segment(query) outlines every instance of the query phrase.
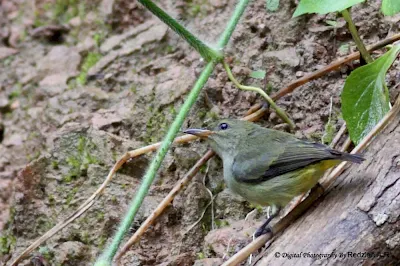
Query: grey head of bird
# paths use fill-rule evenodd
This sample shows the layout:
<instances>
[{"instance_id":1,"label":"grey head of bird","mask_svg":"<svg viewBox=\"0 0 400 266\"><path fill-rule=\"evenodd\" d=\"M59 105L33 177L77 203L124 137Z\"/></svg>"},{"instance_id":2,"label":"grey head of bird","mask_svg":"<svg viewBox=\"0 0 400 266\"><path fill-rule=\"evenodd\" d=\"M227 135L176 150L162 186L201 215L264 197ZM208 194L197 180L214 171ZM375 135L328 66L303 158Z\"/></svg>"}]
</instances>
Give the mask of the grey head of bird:
<instances>
[{"instance_id":1,"label":"grey head of bird","mask_svg":"<svg viewBox=\"0 0 400 266\"><path fill-rule=\"evenodd\" d=\"M211 129L188 129L183 132L185 133L195 135L200 137L205 138L210 145L213 150L221 157L233 155L237 152L236 146L237 147L241 141L245 141L248 135L256 130L260 127L256 124L249 122L240 120L232 119L224 119L218 121L209 127Z\"/></svg>"}]
</instances>

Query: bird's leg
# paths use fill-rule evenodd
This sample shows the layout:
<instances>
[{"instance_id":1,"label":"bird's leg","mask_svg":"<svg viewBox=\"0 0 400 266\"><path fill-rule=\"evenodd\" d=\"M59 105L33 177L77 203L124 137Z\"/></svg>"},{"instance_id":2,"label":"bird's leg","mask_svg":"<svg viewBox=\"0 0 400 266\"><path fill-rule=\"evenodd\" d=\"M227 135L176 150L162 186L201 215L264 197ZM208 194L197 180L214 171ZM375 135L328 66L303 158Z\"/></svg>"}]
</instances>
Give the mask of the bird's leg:
<instances>
[{"instance_id":1,"label":"bird's leg","mask_svg":"<svg viewBox=\"0 0 400 266\"><path fill-rule=\"evenodd\" d=\"M264 101L263 100L262 106L263 108L268 110L270 106L268 102Z\"/></svg>"},{"instance_id":2,"label":"bird's leg","mask_svg":"<svg viewBox=\"0 0 400 266\"><path fill-rule=\"evenodd\" d=\"M258 228L254 234L255 239L256 238L262 235L270 232L272 233L271 227L269 226L268 225L272 219L276 217L279 213L280 209L280 207L273 205L271 209L272 209L271 214L267 216L267 218L265 222Z\"/></svg>"}]
</instances>

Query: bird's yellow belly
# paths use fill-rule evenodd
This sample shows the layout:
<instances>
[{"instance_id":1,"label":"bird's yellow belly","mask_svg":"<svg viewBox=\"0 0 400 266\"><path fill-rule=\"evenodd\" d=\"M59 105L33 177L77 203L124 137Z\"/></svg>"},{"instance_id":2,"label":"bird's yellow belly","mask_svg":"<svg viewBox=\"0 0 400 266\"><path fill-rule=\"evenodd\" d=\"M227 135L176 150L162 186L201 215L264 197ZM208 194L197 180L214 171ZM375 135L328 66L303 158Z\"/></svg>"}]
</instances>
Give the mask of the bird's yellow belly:
<instances>
[{"instance_id":1,"label":"bird's yellow belly","mask_svg":"<svg viewBox=\"0 0 400 266\"><path fill-rule=\"evenodd\" d=\"M280 207L284 207L289 202L296 196L306 192L316 185L318 181L322 176L324 174L325 170L337 164L339 162L335 160L336 161L325 161L288 173L275 177L263 182L255 184L250 183L240 182L234 179L227 181L229 188L235 193L240 195L250 202L264 206L271 205L276 205Z\"/></svg>"}]
</instances>

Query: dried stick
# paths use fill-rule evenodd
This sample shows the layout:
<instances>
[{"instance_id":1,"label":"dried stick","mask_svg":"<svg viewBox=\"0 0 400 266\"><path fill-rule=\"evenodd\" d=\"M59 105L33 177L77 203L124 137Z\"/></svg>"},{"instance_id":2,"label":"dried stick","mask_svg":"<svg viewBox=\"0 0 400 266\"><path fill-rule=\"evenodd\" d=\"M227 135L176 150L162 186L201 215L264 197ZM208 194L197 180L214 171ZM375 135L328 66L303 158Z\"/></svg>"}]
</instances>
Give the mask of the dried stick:
<instances>
[{"instance_id":1,"label":"dried stick","mask_svg":"<svg viewBox=\"0 0 400 266\"><path fill-rule=\"evenodd\" d=\"M273 226L272 231L276 234L282 231L286 228L315 202L333 183L339 175L343 172L344 168L347 164L347 162L341 162L332 172L327 179L313 188L310 193L309 196L278 222ZM371 131L352 151L351 154L359 153L365 149L377 134L379 134L386 126L400 111L400 95L396 101L395 105L393 107L385 116ZM272 234L267 234L258 238L237 253L221 266L230 266L237 265L246 259L251 254L261 247L272 238Z\"/></svg>"},{"instance_id":2,"label":"dried stick","mask_svg":"<svg viewBox=\"0 0 400 266\"><path fill-rule=\"evenodd\" d=\"M343 123L343 124L336 135L332 141L330 145L331 148L335 148L335 147L345 132L347 128L346 127L346 123Z\"/></svg>"},{"instance_id":3,"label":"dried stick","mask_svg":"<svg viewBox=\"0 0 400 266\"><path fill-rule=\"evenodd\" d=\"M333 62L327 66L314 72L299 79L298 79L291 83L286 87L278 91L278 92L271 96L272 100L277 100L285 95L294 91L298 87L313 80L317 79L323 76L327 73L333 71L337 69L341 66L347 63L360 58L360 52L356 52L349 55L339 59ZM383 47L396 41L400 40L400 33L392 36L376 43L366 48L370 52L377 50ZM250 108L251 112L260 109L263 104L259 103Z\"/></svg>"}]
</instances>

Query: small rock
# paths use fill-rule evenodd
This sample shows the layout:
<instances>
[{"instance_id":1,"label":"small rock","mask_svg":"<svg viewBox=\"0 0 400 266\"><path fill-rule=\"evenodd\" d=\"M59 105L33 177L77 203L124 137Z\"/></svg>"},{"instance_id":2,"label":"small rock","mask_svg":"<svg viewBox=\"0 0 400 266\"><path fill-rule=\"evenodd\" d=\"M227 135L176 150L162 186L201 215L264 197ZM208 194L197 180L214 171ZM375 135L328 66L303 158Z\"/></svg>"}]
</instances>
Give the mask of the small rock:
<instances>
[{"instance_id":1,"label":"small rock","mask_svg":"<svg viewBox=\"0 0 400 266\"><path fill-rule=\"evenodd\" d=\"M41 82L42 86L43 85L49 86L62 85L66 86L66 82L69 77L77 76L78 72L78 67L80 63L81 59L78 49L73 47L61 46L56 46L51 49L51 51L39 62L38 66L39 74L44 78Z\"/></svg>"},{"instance_id":2,"label":"small rock","mask_svg":"<svg viewBox=\"0 0 400 266\"><path fill-rule=\"evenodd\" d=\"M9 173L9 178L6 179L2 178L0 184L0 197L3 201L7 201L11 196L12 192L12 181L11 176L12 178L12 174L11 172L7 172Z\"/></svg>"},{"instance_id":3,"label":"small rock","mask_svg":"<svg viewBox=\"0 0 400 266\"><path fill-rule=\"evenodd\" d=\"M181 96L186 93L190 90L191 83L186 81L186 80L181 79L183 80L171 80L158 84L155 89L156 101L159 105L163 106L172 103Z\"/></svg>"},{"instance_id":4,"label":"small rock","mask_svg":"<svg viewBox=\"0 0 400 266\"><path fill-rule=\"evenodd\" d=\"M100 48L101 52L105 53L110 51L115 48L121 45L121 43L127 39L137 35L142 32L152 27L155 22L154 20L150 20L133 28L122 34L112 36L104 41L101 46Z\"/></svg>"},{"instance_id":5,"label":"small rock","mask_svg":"<svg viewBox=\"0 0 400 266\"><path fill-rule=\"evenodd\" d=\"M385 213L379 213L375 215L374 214L373 219L374 221L377 226L380 226L386 222L389 217L390 216Z\"/></svg>"},{"instance_id":6,"label":"small rock","mask_svg":"<svg viewBox=\"0 0 400 266\"><path fill-rule=\"evenodd\" d=\"M312 126L304 130L304 134L308 135L309 136L316 132L320 129L320 126L319 125L316 125Z\"/></svg>"},{"instance_id":7,"label":"small rock","mask_svg":"<svg viewBox=\"0 0 400 266\"><path fill-rule=\"evenodd\" d=\"M297 112L293 114L292 117L295 121L303 120L305 118L305 114L302 112Z\"/></svg>"},{"instance_id":8,"label":"small rock","mask_svg":"<svg viewBox=\"0 0 400 266\"><path fill-rule=\"evenodd\" d=\"M249 221L240 220L232 224L231 226L218 229L209 232L206 236L204 241L207 248L211 249L210 252L215 254L219 257L230 256L232 255L252 241L252 235L255 231L257 227L255 222Z\"/></svg>"},{"instance_id":9,"label":"small rock","mask_svg":"<svg viewBox=\"0 0 400 266\"><path fill-rule=\"evenodd\" d=\"M64 74L60 73L61 74L56 74L47 76L39 82L39 85L43 87L55 87L53 88L47 89L47 90L51 96L53 96L63 91L62 88L57 86L58 85L62 85L62 84L66 85L67 79L68 81L69 76L68 74Z\"/></svg>"},{"instance_id":10,"label":"small rock","mask_svg":"<svg viewBox=\"0 0 400 266\"><path fill-rule=\"evenodd\" d=\"M0 97L0 113L5 113L10 111L10 101L6 98L2 97L1 99Z\"/></svg>"},{"instance_id":11,"label":"small rock","mask_svg":"<svg viewBox=\"0 0 400 266\"><path fill-rule=\"evenodd\" d=\"M7 147L15 146L19 146L23 144L23 139L21 135L19 134L14 134L9 137L10 138L5 138L3 142L3 144Z\"/></svg>"},{"instance_id":12,"label":"small rock","mask_svg":"<svg viewBox=\"0 0 400 266\"><path fill-rule=\"evenodd\" d=\"M210 0L210 4L214 7L220 8L221 7L225 6L227 4L226 1L227 0Z\"/></svg>"},{"instance_id":13,"label":"small rock","mask_svg":"<svg viewBox=\"0 0 400 266\"><path fill-rule=\"evenodd\" d=\"M8 57L17 53L18 53L18 50L11 48L4 47L0 47L0 60Z\"/></svg>"},{"instance_id":14,"label":"small rock","mask_svg":"<svg viewBox=\"0 0 400 266\"><path fill-rule=\"evenodd\" d=\"M275 125L273 128L273 129L281 131L290 132L290 128L288 124L286 123L280 123L282 124Z\"/></svg>"},{"instance_id":15,"label":"small rock","mask_svg":"<svg viewBox=\"0 0 400 266\"><path fill-rule=\"evenodd\" d=\"M111 15L113 10L113 7L115 0L102 0L102 2L100 4L99 10L102 15L107 16Z\"/></svg>"},{"instance_id":16,"label":"small rock","mask_svg":"<svg viewBox=\"0 0 400 266\"><path fill-rule=\"evenodd\" d=\"M133 39L131 39L125 42L121 50L120 51L120 55L128 55L143 48L144 45L150 43L158 41L161 41L165 36L168 31L168 27L165 25L160 23L160 24L155 25L149 29L139 34Z\"/></svg>"},{"instance_id":17,"label":"small rock","mask_svg":"<svg viewBox=\"0 0 400 266\"><path fill-rule=\"evenodd\" d=\"M193 256L190 254L192 253L184 253L182 254L170 257L168 257L166 262L157 265L160 266L178 266L176 265L183 266L189 266L193 265Z\"/></svg>"},{"instance_id":18,"label":"small rock","mask_svg":"<svg viewBox=\"0 0 400 266\"><path fill-rule=\"evenodd\" d=\"M207 259L196 260L194 264L194 266L218 266L223 264L223 260L220 258L205 258Z\"/></svg>"},{"instance_id":19,"label":"small rock","mask_svg":"<svg viewBox=\"0 0 400 266\"><path fill-rule=\"evenodd\" d=\"M304 72L301 71L297 71L296 73L296 77L299 78L303 76L304 76Z\"/></svg>"},{"instance_id":20,"label":"small rock","mask_svg":"<svg viewBox=\"0 0 400 266\"><path fill-rule=\"evenodd\" d=\"M300 60L298 56L297 55L295 47L290 47L279 51L272 51L265 53L265 57L268 58L276 58L282 62L283 63L288 65L292 67L295 67L299 65L300 64Z\"/></svg>"},{"instance_id":21,"label":"small rock","mask_svg":"<svg viewBox=\"0 0 400 266\"><path fill-rule=\"evenodd\" d=\"M400 232L397 233L389 239L385 241L387 245L388 245L390 249L395 249L396 247L400 247Z\"/></svg>"},{"instance_id":22,"label":"small rock","mask_svg":"<svg viewBox=\"0 0 400 266\"><path fill-rule=\"evenodd\" d=\"M86 14L84 22L89 25L93 24L98 19L98 15L97 12L91 11L90 11Z\"/></svg>"},{"instance_id":23,"label":"small rock","mask_svg":"<svg viewBox=\"0 0 400 266\"><path fill-rule=\"evenodd\" d=\"M177 162L177 166L178 164L180 167L188 169L192 167L199 158L200 160L200 155L191 149L192 148L177 147L174 151L174 157Z\"/></svg>"},{"instance_id":24,"label":"small rock","mask_svg":"<svg viewBox=\"0 0 400 266\"><path fill-rule=\"evenodd\" d=\"M94 114L92 119L91 122L94 128L102 130L111 126L114 124L118 124L122 122L122 118L115 113L113 112L108 112L104 110L100 110L100 111Z\"/></svg>"},{"instance_id":25,"label":"small rock","mask_svg":"<svg viewBox=\"0 0 400 266\"><path fill-rule=\"evenodd\" d=\"M87 51L93 49L96 45L95 39L90 36L87 36L84 40L77 45L77 48L80 53L84 51Z\"/></svg>"},{"instance_id":26,"label":"small rock","mask_svg":"<svg viewBox=\"0 0 400 266\"><path fill-rule=\"evenodd\" d=\"M239 219L245 217L247 213L248 213L252 210L249 206L249 203L243 198L237 195L232 193L229 189L225 189L217 195L215 201L216 217L229 217L233 219Z\"/></svg>"},{"instance_id":27,"label":"small rock","mask_svg":"<svg viewBox=\"0 0 400 266\"><path fill-rule=\"evenodd\" d=\"M59 245L57 249L55 249L56 256L61 264L76 265L83 261L87 258L88 254L87 253L88 248L82 243L77 241L69 241L63 243Z\"/></svg>"},{"instance_id":28,"label":"small rock","mask_svg":"<svg viewBox=\"0 0 400 266\"><path fill-rule=\"evenodd\" d=\"M70 20L69 20L68 24L73 27L78 27L80 26L82 22L79 16L75 17Z\"/></svg>"},{"instance_id":29,"label":"small rock","mask_svg":"<svg viewBox=\"0 0 400 266\"><path fill-rule=\"evenodd\" d=\"M251 72L251 70L249 68L245 67L238 66L234 66L232 69L232 73L239 76L249 76Z\"/></svg>"}]
</instances>

